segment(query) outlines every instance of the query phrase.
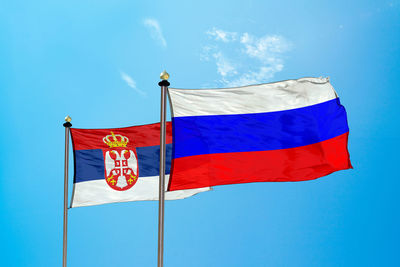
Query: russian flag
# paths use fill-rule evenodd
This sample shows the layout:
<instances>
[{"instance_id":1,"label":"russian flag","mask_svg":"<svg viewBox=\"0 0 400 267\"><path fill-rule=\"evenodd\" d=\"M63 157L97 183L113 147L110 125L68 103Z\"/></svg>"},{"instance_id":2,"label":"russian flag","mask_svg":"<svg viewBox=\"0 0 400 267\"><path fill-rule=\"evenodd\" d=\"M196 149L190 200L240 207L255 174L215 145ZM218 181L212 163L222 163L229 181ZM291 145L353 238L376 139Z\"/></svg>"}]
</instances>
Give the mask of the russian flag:
<instances>
[{"instance_id":1,"label":"russian flag","mask_svg":"<svg viewBox=\"0 0 400 267\"><path fill-rule=\"evenodd\" d=\"M118 202L146 200L158 200L159 190L160 123L121 128L105 129L82 129L72 128L71 133L74 155L74 186L71 207L87 206ZM167 121L166 150L166 181L168 182L171 164L172 148L172 138L171 123ZM188 197L200 192L209 190L209 188L197 188L199 189L184 190L165 193L165 200L181 199Z\"/></svg>"},{"instance_id":2,"label":"russian flag","mask_svg":"<svg viewBox=\"0 0 400 267\"><path fill-rule=\"evenodd\" d=\"M349 130L345 110L327 78L302 78L302 79L234 88L218 89L202 89L194 90L168 88L172 108L173 140L172 166L169 190L178 190L219 185L255 182L301 181L315 179L339 170L352 168L347 147Z\"/></svg>"}]
</instances>

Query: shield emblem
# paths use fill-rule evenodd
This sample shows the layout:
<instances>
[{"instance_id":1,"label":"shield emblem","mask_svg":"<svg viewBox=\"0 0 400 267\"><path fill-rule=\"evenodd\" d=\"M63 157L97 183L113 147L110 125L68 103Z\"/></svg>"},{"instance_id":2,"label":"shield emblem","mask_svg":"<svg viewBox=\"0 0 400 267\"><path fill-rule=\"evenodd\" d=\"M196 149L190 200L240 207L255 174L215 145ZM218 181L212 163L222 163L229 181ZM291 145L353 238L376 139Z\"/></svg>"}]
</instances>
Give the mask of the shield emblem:
<instances>
[{"instance_id":1,"label":"shield emblem","mask_svg":"<svg viewBox=\"0 0 400 267\"><path fill-rule=\"evenodd\" d=\"M137 156L135 148L126 148L129 141L127 137L111 132L111 134L103 138L103 142L109 145L110 149L103 150L105 170L105 179L108 185L113 189L119 191L124 191L129 189L133 187L136 183L138 179L138 167Z\"/></svg>"}]
</instances>

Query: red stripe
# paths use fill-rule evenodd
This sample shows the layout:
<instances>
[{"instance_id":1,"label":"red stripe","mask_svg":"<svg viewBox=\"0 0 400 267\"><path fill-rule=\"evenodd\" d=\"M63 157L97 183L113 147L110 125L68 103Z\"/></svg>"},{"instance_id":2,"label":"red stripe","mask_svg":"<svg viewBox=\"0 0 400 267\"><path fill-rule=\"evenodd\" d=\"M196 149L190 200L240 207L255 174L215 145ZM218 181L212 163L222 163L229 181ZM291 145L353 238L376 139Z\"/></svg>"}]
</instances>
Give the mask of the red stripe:
<instances>
[{"instance_id":1,"label":"red stripe","mask_svg":"<svg viewBox=\"0 0 400 267\"><path fill-rule=\"evenodd\" d=\"M155 123L153 124L127 127L123 128L103 129L81 129L71 128L71 133L73 141L74 150L93 149L103 149L110 148L103 141L104 137L111 134L111 130L116 134L128 137L129 141L127 147L128 148L152 146L160 145L160 123ZM167 122L167 129L166 142L167 144L172 143L172 127L171 122Z\"/></svg>"},{"instance_id":2,"label":"red stripe","mask_svg":"<svg viewBox=\"0 0 400 267\"><path fill-rule=\"evenodd\" d=\"M173 159L169 189L170 191L178 190L220 185L231 184L257 182L272 182L299 181L315 179L329 174L336 171L352 168L347 148L348 132L334 138L318 143L310 145L288 149L252 152L225 153L217 154L209 154Z\"/></svg>"}]
</instances>

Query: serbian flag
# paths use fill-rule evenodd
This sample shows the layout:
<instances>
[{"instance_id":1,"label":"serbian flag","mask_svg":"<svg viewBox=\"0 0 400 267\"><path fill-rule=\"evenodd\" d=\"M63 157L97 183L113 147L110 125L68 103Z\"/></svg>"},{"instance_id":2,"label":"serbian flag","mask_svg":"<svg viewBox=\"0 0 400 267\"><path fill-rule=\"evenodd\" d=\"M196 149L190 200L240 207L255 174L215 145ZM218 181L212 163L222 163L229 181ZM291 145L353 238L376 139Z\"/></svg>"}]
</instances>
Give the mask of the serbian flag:
<instances>
[{"instance_id":1,"label":"serbian flag","mask_svg":"<svg viewBox=\"0 0 400 267\"><path fill-rule=\"evenodd\" d=\"M276 182L309 180L324 176L336 171L352 168L347 147L348 136L349 132L345 110L327 78L304 78L273 83L222 89L202 89L194 90L169 88L169 96L171 101L174 145L172 166L169 190L178 190L218 185L257 182Z\"/></svg>"},{"instance_id":2,"label":"serbian flag","mask_svg":"<svg viewBox=\"0 0 400 267\"><path fill-rule=\"evenodd\" d=\"M111 129L80 129L72 128L71 132L74 155L74 186L71 207L96 205L108 203L145 200L158 200L159 190L160 134L160 123L146 125ZM167 121L166 150L166 181L168 185L171 162L172 143L171 123ZM209 188L198 188L196 189L184 190L165 193L165 200L181 199L188 197L200 192L209 190Z\"/></svg>"}]
</instances>

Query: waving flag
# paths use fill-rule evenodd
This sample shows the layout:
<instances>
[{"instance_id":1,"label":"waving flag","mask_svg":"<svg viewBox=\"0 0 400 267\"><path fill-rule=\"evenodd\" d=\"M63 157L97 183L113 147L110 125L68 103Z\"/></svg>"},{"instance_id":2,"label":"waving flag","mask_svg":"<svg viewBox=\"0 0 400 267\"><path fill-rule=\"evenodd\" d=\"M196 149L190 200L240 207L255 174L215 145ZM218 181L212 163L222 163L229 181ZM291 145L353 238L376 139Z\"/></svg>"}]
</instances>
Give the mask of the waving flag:
<instances>
[{"instance_id":1,"label":"waving flag","mask_svg":"<svg viewBox=\"0 0 400 267\"><path fill-rule=\"evenodd\" d=\"M348 132L346 113L328 79L320 78L305 78L297 80L291 80L267 84L223 89L210 89L190 90L169 88L169 94L172 106L174 147L173 159L169 190L178 190L218 185L255 182L300 181L314 179L339 170L352 168L347 148Z\"/></svg>"},{"instance_id":2,"label":"waving flag","mask_svg":"<svg viewBox=\"0 0 400 267\"><path fill-rule=\"evenodd\" d=\"M71 207L95 205L116 202L147 200L158 200L159 185L160 125L156 124L110 129L71 129L75 163L74 188ZM165 200L186 198L200 192L209 190L209 188L194 189L170 192L165 193ZM167 125L166 148L166 174L170 173L172 145L171 125L169 121ZM170 175L166 175L167 182Z\"/></svg>"}]
</instances>

